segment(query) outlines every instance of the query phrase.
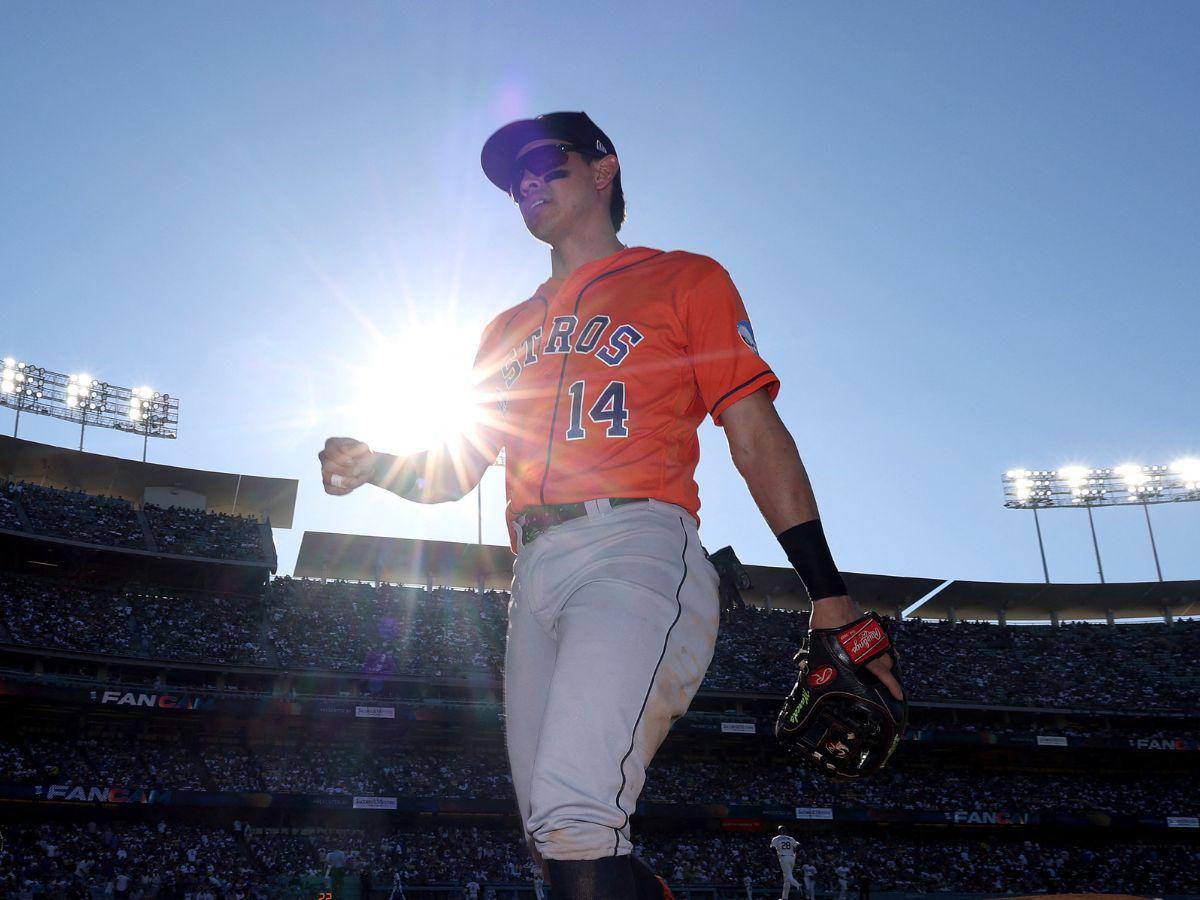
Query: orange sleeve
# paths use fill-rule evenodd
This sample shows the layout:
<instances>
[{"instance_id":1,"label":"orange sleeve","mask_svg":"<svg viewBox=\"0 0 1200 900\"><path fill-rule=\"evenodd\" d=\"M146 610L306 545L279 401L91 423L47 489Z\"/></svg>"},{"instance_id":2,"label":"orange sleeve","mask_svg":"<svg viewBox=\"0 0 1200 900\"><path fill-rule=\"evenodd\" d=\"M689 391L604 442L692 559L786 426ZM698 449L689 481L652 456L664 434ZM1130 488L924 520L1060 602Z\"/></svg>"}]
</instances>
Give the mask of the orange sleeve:
<instances>
[{"instance_id":1,"label":"orange sleeve","mask_svg":"<svg viewBox=\"0 0 1200 900\"><path fill-rule=\"evenodd\" d=\"M773 401L780 388L780 381L758 353L753 331L741 297L725 269L712 261L710 272L704 276L686 293L683 319L696 383L706 408L716 424L721 425L721 414L732 404L762 388L767 388Z\"/></svg>"}]
</instances>

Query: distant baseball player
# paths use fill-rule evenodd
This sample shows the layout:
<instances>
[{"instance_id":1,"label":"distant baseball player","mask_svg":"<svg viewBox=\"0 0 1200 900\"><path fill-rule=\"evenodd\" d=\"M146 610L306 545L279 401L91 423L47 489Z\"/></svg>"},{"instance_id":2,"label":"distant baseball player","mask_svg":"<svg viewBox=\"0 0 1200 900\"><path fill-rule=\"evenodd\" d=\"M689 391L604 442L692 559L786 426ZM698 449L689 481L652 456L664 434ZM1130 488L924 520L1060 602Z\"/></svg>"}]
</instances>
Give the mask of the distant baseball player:
<instances>
[{"instance_id":1,"label":"distant baseball player","mask_svg":"<svg viewBox=\"0 0 1200 900\"><path fill-rule=\"evenodd\" d=\"M771 848L776 852L783 876L782 899L788 900L791 887L801 888L801 884L794 879L793 872L796 856L797 841L790 836L785 826L778 826L777 834L771 841Z\"/></svg>"},{"instance_id":2,"label":"distant baseball player","mask_svg":"<svg viewBox=\"0 0 1200 900\"><path fill-rule=\"evenodd\" d=\"M834 871L838 884L838 891L836 900L846 900L847 892L849 888L850 870L844 863L836 867Z\"/></svg>"},{"instance_id":3,"label":"distant baseball player","mask_svg":"<svg viewBox=\"0 0 1200 900\"><path fill-rule=\"evenodd\" d=\"M745 875L742 880L745 890L746 900L753 900L753 881L750 875Z\"/></svg>"},{"instance_id":4,"label":"distant baseball player","mask_svg":"<svg viewBox=\"0 0 1200 900\"><path fill-rule=\"evenodd\" d=\"M845 589L826 542L810 483L792 437L773 407L780 381L760 354L750 319L728 272L708 256L624 244L618 239L625 208L619 160L612 140L584 113L562 112L510 123L487 139L480 158L487 178L515 202L528 232L550 248L550 275L525 300L501 312L484 330L476 359L482 421L444 446L397 459L350 438L330 438L320 454L325 492L341 496L369 481L417 503L458 500L472 490L502 448L506 454L507 517L515 560L504 676L506 739L518 808L534 857L544 861L556 899L667 897L665 884L631 853L629 822L649 765L674 720L685 713L711 661L719 620L718 577L699 542L698 428L706 416L724 429L735 465L815 602L811 626L840 633L868 621ZM889 655L861 660L900 698Z\"/></svg>"},{"instance_id":5,"label":"distant baseball player","mask_svg":"<svg viewBox=\"0 0 1200 900\"><path fill-rule=\"evenodd\" d=\"M478 900L480 890L480 886L478 882L474 880L469 880L464 886L464 895L467 900Z\"/></svg>"},{"instance_id":6,"label":"distant baseball player","mask_svg":"<svg viewBox=\"0 0 1200 900\"><path fill-rule=\"evenodd\" d=\"M804 887L804 892L806 900L815 900L815 879L817 871L816 867L810 863L805 863L802 867L802 875Z\"/></svg>"},{"instance_id":7,"label":"distant baseball player","mask_svg":"<svg viewBox=\"0 0 1200 900\"><path fill-rule=\"evenodd\" d=\"M398 869L393 873L393 883L391 891L389 895L389 900L405 900L405 897L402 872Z\"/></svg>"}]
</instances>

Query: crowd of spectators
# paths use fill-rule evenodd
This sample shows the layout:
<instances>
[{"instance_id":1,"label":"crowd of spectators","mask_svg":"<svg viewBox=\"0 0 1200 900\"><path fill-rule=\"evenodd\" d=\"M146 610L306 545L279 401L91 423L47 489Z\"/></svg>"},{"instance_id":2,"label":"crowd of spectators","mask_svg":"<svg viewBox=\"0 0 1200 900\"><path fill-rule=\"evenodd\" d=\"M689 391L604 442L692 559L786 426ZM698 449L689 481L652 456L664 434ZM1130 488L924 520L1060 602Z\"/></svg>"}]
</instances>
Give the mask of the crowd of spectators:
<instances>
[{"instance_id":1,"label":"crowd of spectators","mask_svg":"<svg viewBox=\"0 0 1200 900\"><path fill-rule=\"evenodd\" d=\"M120 591L89 586L79 586L64 582L16 578L0 574L0 615L14 641L22 644L118 655L134 655L145 635L139 633L133 618L133 609L124 599Z\"/></svg>"},{"instance_id":2,"label":"crowd of spectators","mask_svg":"<svg viewBox=\"0 0 1200 900\"><path fill-rule=\"evenodd\" d=\"M263 561L265 557L262 529L256 518L180 507L164 507L147 503L143 508L160 552L209 558L248 561Z\"/></svg>"},{"instance_id":3,"label":"crowd of spectators","mask_svg":"<svg viewBox=\"0 0 1200 900\"><path fill-rule=\"evenodd\" d=\"M508 596L493 592L482 594L438 588L431 592L413 588L345 582L323 582L282 577L274 579L267 590L269 636L285 667L313 668L378 675L426 675L436 677L497 676L501 668Z\"/></svg>"},{"instance_id":4,"label":"crowd of spectators","mask_svg":"<svg viewBox=\"0 0 1200 900\"><path fill-rule=\"evenodd\" d=\"M124 589L84 586L63 581L53 581L0 575L0 617L17 643L107 654L191 661L267 665L269 656L257 639L262 612L257 603L240 598L211 595L187 597L131 587Z\"/></svg>"},{"instance_id":5,"label":"crowd of spectators","mask_svg":"<svg viewBox=\"0 0 1200 900\"><path fill-rule=\"evenodd\" d=\"M276 746L255 748L254 755L259 764L265 789L272 792L355 795L378 795L387 793L385 781L376 770L372 760L373 750L360 745L348 746L325 746L286 747Z\"/></svg>"},{"instance_id":6,"label":"crowd of spectators","mask_svg":"<svg viewBox=\"0 0 1200 900\"><path fill-rule=\"evenodd\" d=\"M60 823L52 825L5 826L0 844L0 896L9 899L107 896L137 898L191 898L195 900L266 900L273 895L273 879L249 853L231 830L161 821L157 824L99 824L92 820L85 825Z\"/></svg>"},{"instance_id":7,"label":"crowd of spectators","mask_svg":"<svg viewBox=\"0 0 1200 900\"><path fill-rule=\"evenodd\" d=\"M248 744L177 742L118 734L89 734L74 738L0 736L0 782L90 784L142 788L231 792L239 791L442 799L511 800L514 794L503 749L437 751L421 746L352 743ZM1127 817L1200 816L1200 776L1169 772L994 770L952 767L922 768L920 755L903 756L874 778L839 784L773 753L739 757L703 758L661 752L647 773L641 801L669 803L825 806L893 810L967 811L1036 813L1050 811L1101 812Z\"/></svg>"},{"instance_id":8,"label":"crowd of spectators","mask_svg":"<svg viewBox=\"0 0 1200 900\"><path fill-rule=\"evenodd\" d=\"M220 790L234 792L263 790L262 781L248 749L234 744L203 744L197 751L211 777L212 781Z\"/></svg>"},{"instance_id":9,"label":"crowd of spectators","mask_svg":"<svg viewBox=\"0 0 1200 900\"><path fill-rule=\"evenodd\" d=\"M6 492L10 498L21 504L35 533L85 542L125 548L144 550L148 549L145 534L136 509L127 500L106 496L92 495L77 491L52 489L27 482L16 482L9 485Z\"/></svg>"},{"instance_id":10,"label":"crowd of spectators","mask_svg":"<svg viewBox=\"0 0 1200 900\"><path fill-rule=\"evenodd\" d=\"M1200 890L1200 847L1182 844L1107 843L1092 847L1032 840L960 839L939 840L891 835L859 836L807 833L798 836L797 869L807 863L816 867L815 888L824 894L837 891L836 868L846 866L852 891L863 878L874 891L1017 893L1121 893L1142 895L1185 894ZM693 883L741 884L747 876L755 887L778 887L782 883L779 868L768 848L769 835L695 833L634 837L638 852L674 885Z\"/></svg>"},{"instance_id":11,"label":"crowd of spectators","mask_svg":"<svg viewBox=\"0 0 1200 900\"><path fill-rule=\"evenodd\" d=\"M283 895L288 885L307 878L329 887L325 874L333 868L385 897L398 874L402 884L481 885L531 884L532 870L528 853L515 830L438 826L381 833L355 829L307 829L292 833L248 828L239 821L226 828L174 824L89 824L5 826L0 858L0 897L75 896L79 890L138 898L181 897L186 889L195 897L265 898ZM1159 896L1200 892L1200 848L1188 843L1074 843L1058 839L918 837L886 832L869 836L808 832L801 834L796 866L813 865L818 895L835 895L842 873L854 897L864 881L874 891L1005 893L1104 893ZM667 879L678 895L690 885L721 885L743 897L747 885L760 894L778 890L782 877L767 834L695 832L634 834L635 852Z\"/></svg>"},{"instance_id":12,"label":"crowd of spectators","mask_svg":"<svg viewBox=\"0 0 1200 900\"><path fill-rule=\"evenodd\" d=\"M19 643L134 656L344 672L370 678L396 675L498 681L503 664L508 594L280 578L273 579L260 597L172 596L147 588L110 589L0 575L0 617ZM908 620L894 623L895 640L902 653L905 681L911 700L1036 707L1173 711L1200 708L1199 620L1182 620L1169 624L1024 626ZM808 623L804 614L751 608L731 614L721 627L714 658L701 690L784 694L796 676L792 657Z\"/></svg>"},{"instance_id":13,"label":"crowd of spectators","mask_svg":"<svg viewBox=\"0 0 1200 900\"><path fill-rule=\"evenodd\" d=\"M18 507L24 511L32 533L113 547L209 558L248 561L265 561L267 557L263 529L255 517L213 513L205 510L145 504L141 512L126 499L48 487L28 482L6 481L0 489L0 529L25 530Z\"/></svg>"},{"instance_id":14,"label":"crowd of spectators","mask_svg":"<svg viewBox=\"0 0 1200 900\"><path fill-rule=\"evenodd\" d=\"M834 782L806 767L769 757L704 761L660 756L650 768L642 795L644 801L675 803L740 803L756 805L778 804L899 810L1039 812L1057 810L1106 812L1112 814L1159 817L1200 814L1200 777L1150 773L989 771L945 768L925 769L893 764L873 778L844 783Z\"/></svg>"},{"instance_id":15,"label":"crowd of spectators","mask_svg":"<svg viewBox=\"0 0 1200 900\"><path fill-rule=\"evenodd\" d=\"M207 791L231 791L243 789L236 786L248 772L244 770L233 771L208 764L208 752L198 758L193 747L118 735L90 734L73 738L20 735L11 731L0 735L0 781L21 784L40 784L87 785Z\"/></svg>"},{"instance_id":16,"label":"crowd of spectators","mask_svg":"<svg viewBox=\"0 0 1200 900\"><path fill-rule=\"evenodd\" d=\"M0 486L0 529L11 531L23 531L24 527L20 515L18 506L20 493L17 484L9 481L4 481Z\"/></svg>"}]
</instances>

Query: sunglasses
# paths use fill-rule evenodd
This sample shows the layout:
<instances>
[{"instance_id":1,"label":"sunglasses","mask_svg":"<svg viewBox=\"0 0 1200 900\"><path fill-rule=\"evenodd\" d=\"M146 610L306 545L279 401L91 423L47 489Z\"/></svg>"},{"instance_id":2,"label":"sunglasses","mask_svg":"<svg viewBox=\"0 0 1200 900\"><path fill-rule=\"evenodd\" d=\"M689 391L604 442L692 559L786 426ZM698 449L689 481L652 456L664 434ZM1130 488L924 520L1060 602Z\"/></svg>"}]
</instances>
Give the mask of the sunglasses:
<instances>
[{"instance_id":1,"label":"sunglasses","mask_svg":"<svg viewBox=\"0 0 1200 900\"><path fill-rule=\"evenodd\" d=\"M575 152L587 158L597 158L595 154L566 143L538 146L514 160L510 175L510 194L514 200L519 202L521 183L526 171L531 172L540 178L549 172L566 164L569 153Z\"/></svg>"}]
</instances>

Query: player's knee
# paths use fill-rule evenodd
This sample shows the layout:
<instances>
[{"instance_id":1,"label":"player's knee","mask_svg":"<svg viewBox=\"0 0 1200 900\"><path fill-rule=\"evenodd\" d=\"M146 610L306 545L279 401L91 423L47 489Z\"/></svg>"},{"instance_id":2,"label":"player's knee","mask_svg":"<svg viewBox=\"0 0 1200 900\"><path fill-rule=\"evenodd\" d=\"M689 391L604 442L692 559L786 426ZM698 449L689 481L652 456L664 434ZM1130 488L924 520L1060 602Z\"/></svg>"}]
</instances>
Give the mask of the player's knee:
<instances>
[{"instance_id":1,"label":"player's knee","mask_svg":"<svg viewBox=\"0 0 1200 900\"><path fill-rule=\"evenodd\" d=\"M547 821L537 828L531 828L537 851L545 860L580 860L597 859L628 854L631 847L625 836L612 827L583 821L560 820L559 822Z\"/></svg>"}]
</instances>

